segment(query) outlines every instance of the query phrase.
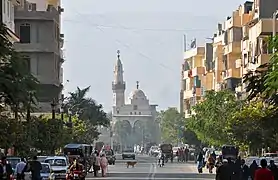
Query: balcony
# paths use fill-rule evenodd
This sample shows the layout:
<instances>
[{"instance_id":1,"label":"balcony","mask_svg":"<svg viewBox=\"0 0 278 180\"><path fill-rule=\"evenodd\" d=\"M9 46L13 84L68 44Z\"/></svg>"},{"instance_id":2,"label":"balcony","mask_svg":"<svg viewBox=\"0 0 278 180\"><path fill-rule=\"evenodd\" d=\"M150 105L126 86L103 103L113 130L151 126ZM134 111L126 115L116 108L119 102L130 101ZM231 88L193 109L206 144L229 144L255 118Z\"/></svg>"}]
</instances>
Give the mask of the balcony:
<instances>
[{"instance_id":1,"label":"balcony","mask_svg":"<svg viewBox=\"0 0 278 180\"><path fill-rule=\"evenodd\" d=\"M226 70L226 73L223 73L223 79L226 79L224 80L231 78L241 78L241 71L240 70L242 69L239 68L237 69L230 69Z\"/></svg>"},{"instance_id":2,"label":"balcony","mask_svg":"<svg viewBox=\"0 0 278 180\"><path fill-rule=\"evenodd\" d=\"M185 110L184 113L184 117L186 118L190 118L191 116L191 111L189 110Z\"/></svg>"},{"instance_id":3,"label":"balcony","mask_svg":"<svg viewBox=\"0 0 278 180\"><path fill-rule=\"evenodd\" d=\"M241 19L239 15L238 11L234 11L233 14L233 15L230 19L225 22L225 29L229 29L233 27L241 27Z\"/></svg>"},{"instance_id":4,"label":"balcony","mask_svg":"<svg viewBox=\"0 0 278 180\"><path fill-rule=\"evenodd\" d=\"M192 71L192 77L199 75L201 75L205 74L205 68L203 67L195 67L197 68L193 68Z\"/></svg>"},{"instance_id":5,"label":"balcony","mask_svg":"<svg viewBox=\"0 0 278 180\"><path fill-rule=\"evenodd\" d=\"M184 59L188 59L193 57L196 56L203 56L205 53L205 48L203 47L199 47L192 49L185 52L184 53Z\"/></svg>"},{"instance_id":6,"label":"balcony","mask_svg":"<svg viewBox=\"0 0 278 180\"><path fill-rule=\"evenodd\" d=\"M271 57L271 55L269 54L263 54L259 55L257 59L258 61L257 65L258 63L258 66L265 64L270 62L269 61Z\"/></svg>"},{"instance_id":7,"label":"balcony","mask_svg":"<svg viewBox=\"0 0 278 180\"><path fill-rule=\"evenodd\" d=\"M241 42L232 42L222 48L224 49L224 55L226 55L232 53L241 53Z\"/></svg>"},{"instance_id":8,"label":"balcony","mask_svg":"<svg viewBox=\"0 0 278 180\"><path fill-rule=\"evenodd\" d=\"M202 88L195 88L195 94L193 95L197 96L202 96L203 93ZM192 93L193 94L193 90Z\"/></svg>"},{"instance_id":9,"label":"balcony","mask_svg":"<svg viewBox=\"0 0 278 180\"><path fill-rule=\"evenodd\" d=\"M185 98L183 99L188 99L192 97L193 97L193 93L192 90L185 90L184 93L183 97Z\"/></svg>"},{"instance_id":10,"label":"balcony","mask_svg":"<svg viewBox=\"0 0 278 180\"><path fill-rule=\"evenodd\" d=\"M59 75L60 84L63 84L63 68L60 68L60 77Z\"/></svg>"},{"instance_id":11,"label":"balcony","mask_svg":"<svg viewBox=\"0 0 278 180\"><path fill-rule=\"evenodd\" d=\"M256 25L251 28L253 33L257 34L256 35L256 37L259 37L261 35L271 35L273 31L273 25L272 27L273 23L271 18L269 19L263 19L259 20L259 21ZM276 21L276 29L278 29L278 21Z\"/></svg>"},{"instance_id":12,"label":"balcony","mask_svg":"<svg viewBox=\"0 0 278 180\"><path fill-rule=\"evenodd\" d=\"M183 79L188 79L192 77L192 70L186 70L188 71L184 71L183 75Z\"/></svg>"}]
</instances>

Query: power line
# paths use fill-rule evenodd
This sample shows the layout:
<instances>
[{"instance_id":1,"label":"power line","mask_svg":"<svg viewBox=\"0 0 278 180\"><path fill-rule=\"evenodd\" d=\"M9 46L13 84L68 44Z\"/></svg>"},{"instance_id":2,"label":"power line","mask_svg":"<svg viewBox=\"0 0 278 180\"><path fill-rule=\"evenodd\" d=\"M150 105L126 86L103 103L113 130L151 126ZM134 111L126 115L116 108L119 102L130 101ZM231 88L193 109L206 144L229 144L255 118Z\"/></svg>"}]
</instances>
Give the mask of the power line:
<instances>
[{"instance_id":1,"label":"power line","mask_svg":"<svg viewBox=\"0 0 278 180\"><path fill-rule=\"evenodd\" d=\"M121 45L122 45L127 48L134 51L133 49L129 44L123 43L119 40L115 38L114 37L115 42L116 42ZM85 24L89 24L93 26L99 30L103 33L105 33L105 31L96 24L92 23L91 24L91 20L87 19L89 21ZM143 53L137 50L138 51L135 51L138 54L146 59L148 59L148 60L153 62L152 58L151 58ZM165 65L161 63L158 63L160 66L166 69L174 72L174 70ZM74 10L74 11L78 16L83 17L83 15L78 12ZM84 17L87 18L87 16Z\"/></svg>"},{"instance_id":2,"label":"power line","mask_svg":"<svg viewBox=\"0 0 278 180\"><path fill-rule=\"evenodd\" d=\"M188 29L180 29L162 28L149 28L131 27L124 27L108 25L96 24L95 23L91 25L95 27L105 28L120 29L128 30L145 31L153 31L176 32L193 32L208 31L208 29L196 29L192 28ZM84 24L88 24L88 22L80 21L81 20L76 20L64 19L63 22L80 23Z\"/></svg>"}]
</instances>

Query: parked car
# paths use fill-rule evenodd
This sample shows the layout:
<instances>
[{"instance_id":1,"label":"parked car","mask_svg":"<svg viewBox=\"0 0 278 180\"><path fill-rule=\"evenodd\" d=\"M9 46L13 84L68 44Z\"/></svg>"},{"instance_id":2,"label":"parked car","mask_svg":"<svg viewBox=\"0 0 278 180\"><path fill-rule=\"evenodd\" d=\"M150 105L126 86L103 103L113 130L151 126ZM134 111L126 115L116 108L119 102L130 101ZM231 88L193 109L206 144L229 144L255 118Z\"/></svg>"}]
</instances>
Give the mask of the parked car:
<instances>
[{"instance_id":1,"label":"parked car","mask_svg":"<svg viewBox=\"0 0 278 180\"><path fill-rule=\"evenodd\" d=\"M37 156L37 160L42 163L42 162L46 161L44 160L49 156Z\"/></svg>"},{"instance_id":2,"label":"parked car","mask_svg":"<svg viewBox=\"0 0 278 180\"><path fill-rule=\"evenodd\" d=\"M122 154L122 159L131 158L131 159L135 159L135 153L133 149L127 149L123 151Z\"/></svg>"},{"instance_id":3,"label":"parked car","mask_svg":"<svg viewBox=\"0 0 278 180\"><path fill-rule=\"evenodd\" d=\"M21 160L21 158L19 157L9 156L7 157L7 161L10 165L11 164L13 171L15 170L16 166Z\"/></svg>"},{"instance_id":4,"label":"parked car","mask_svg":"<svg viewBox=\"0 0 278 180\"><path fill-rule=\"evenodd\" d=\"M44 162L50 164L50 167L55 179L66 179L66 175L69 165L69 163L66 157L62 156L53 156L51 157L47 157Z\"/></svg>"}]
</instances>

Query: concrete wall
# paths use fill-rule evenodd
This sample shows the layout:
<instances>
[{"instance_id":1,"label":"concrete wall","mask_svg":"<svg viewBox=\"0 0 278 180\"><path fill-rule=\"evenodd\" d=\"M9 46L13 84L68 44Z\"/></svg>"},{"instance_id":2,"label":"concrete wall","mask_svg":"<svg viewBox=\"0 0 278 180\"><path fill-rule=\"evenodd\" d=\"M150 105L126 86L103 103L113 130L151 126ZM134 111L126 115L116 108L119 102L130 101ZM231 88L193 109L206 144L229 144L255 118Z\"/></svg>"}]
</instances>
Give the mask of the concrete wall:
<instances>
[{"instance_id":1,"label":"concrete wall","mask_svg":"<svg viewBox=\"0 0 278 180\"><path fill-rule=\"evenodd\" d=\"M278 8L278 0L259 0L259 18L272 18L273 14Z\"/></svg>"}]
</instances>

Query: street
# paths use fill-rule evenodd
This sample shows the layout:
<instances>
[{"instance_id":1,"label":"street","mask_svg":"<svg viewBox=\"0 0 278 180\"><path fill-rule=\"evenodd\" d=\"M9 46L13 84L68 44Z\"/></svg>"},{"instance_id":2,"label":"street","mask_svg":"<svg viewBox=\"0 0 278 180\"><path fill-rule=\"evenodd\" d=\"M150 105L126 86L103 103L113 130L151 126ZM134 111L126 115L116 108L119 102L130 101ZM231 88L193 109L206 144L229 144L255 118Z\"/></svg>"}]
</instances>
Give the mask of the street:
<instances>
[{"instance_id":1,"label":"street","mask_svg":"<svg viewBox=\"0 0 278 180\"><path fill-rule=\"evenodd\" d=\"M107 179L111 180L116 179L132 179L137 180L141 179L152 180L166 180L170 179L175 180L181 179L190 180L211 180L215 179L215 174L210 174L206 171L202 174L197 173L196 165L192 162L188 163L176 163L178 162L170 163L166 163L164 167L158 167L156 161L155 157L150 157L146 155L137 155L136 159L137 163L133 169L132 167L126 168L126 160L122 160L121 156L118 155L117 158L116 165L109 166L108 171L108 177L99 177L95 178L91 173L86 179Z\"/></svg>"}]
</instances>

